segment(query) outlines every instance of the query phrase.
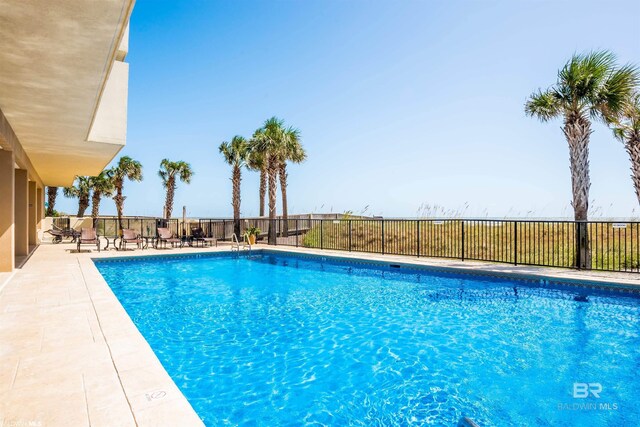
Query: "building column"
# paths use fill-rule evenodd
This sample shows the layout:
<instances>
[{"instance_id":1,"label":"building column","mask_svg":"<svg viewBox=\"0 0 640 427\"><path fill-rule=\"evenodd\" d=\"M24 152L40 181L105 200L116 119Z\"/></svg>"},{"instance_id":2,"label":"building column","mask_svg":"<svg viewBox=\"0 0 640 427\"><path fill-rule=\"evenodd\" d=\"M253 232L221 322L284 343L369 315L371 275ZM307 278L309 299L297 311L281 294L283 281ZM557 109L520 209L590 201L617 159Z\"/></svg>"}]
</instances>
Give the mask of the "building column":
<instances>
[{"instance_id":1,"label":"building column","mask_svg":"<svg viewBox=\"0 0 640 427\"><path fill-rule=\"evenodd\" d=\"M28 242L29 246L33 246L37 245L37 222L38 224L37 216L36 181L29 181L28 184Z\"/></svg>"},{"instance_id":2,"label":"building column","mask_svg":"<svg viewBox=\"0 0 640 427\"><path fill-rule=\"evenodd\" d=\"M14 159L13 152L4 150L0 150L0 202L0 235L0 272L9 272L13 270L15 261L14 240L14 185L15 181L14 170Z\"/></svg>"},{"instance_id":3,"label":"building column","mask_svg":"<svg viewBox=\"0 0 640 427\"><path fill-rule=\"evenodd\" d=\"M27 171L22 169L15 169L15 200L14 204L15 238L15 256L24 256L28 255L29 251L28 245L29 241L28 230L28 179Z\"/></svg>"},{"instance_id":4,"label":"building column","mask_svg":"<svg viewBox=\"0 0 640 427\"><path fill-rule=\"evenodd\" d=\"M37 216L38 224L38 244L42 243L44 239L45 214L44 198L45 196L45 187L37 188L37 200L38 206L37 204L38 210Z\"/></svg>"},{"instance_id":5,"label":"building column","mask_svg":"<svg viewBox=\"0 0 640 427\"><path fill-rule=\"evenodd\" d=\"M43 219L44 219L44 189L42 188L37 188L37 217L38 227L41 228L41 224Z\"/></svg>"}]
</instances>

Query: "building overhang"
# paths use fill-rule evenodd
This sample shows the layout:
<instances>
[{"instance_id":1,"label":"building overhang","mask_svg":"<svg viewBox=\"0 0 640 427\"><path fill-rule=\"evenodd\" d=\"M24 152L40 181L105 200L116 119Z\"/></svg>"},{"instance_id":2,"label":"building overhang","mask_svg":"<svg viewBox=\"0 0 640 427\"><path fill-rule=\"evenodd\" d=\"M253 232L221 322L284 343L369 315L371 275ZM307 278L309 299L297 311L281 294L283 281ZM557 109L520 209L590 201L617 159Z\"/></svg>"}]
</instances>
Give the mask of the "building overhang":
<instances>
[{"instance_id":1,"label":"building overhang","mask_svg":"<svg viewBox=\"0 0 640 427\"><path fill-rule=\"evenodd\" d=\"M27 157L16 161L29 162L45 186L69 186L76 175L97 175L114 157L126 143L126 126L128 79L128 64L124 62L128 48L128 22L135 0L102 0L98 1L74 0L4 0L0 9L0 110L13 131L17 140L0 137L0 148L22 153Z\"/></svg>"}]
</instances>

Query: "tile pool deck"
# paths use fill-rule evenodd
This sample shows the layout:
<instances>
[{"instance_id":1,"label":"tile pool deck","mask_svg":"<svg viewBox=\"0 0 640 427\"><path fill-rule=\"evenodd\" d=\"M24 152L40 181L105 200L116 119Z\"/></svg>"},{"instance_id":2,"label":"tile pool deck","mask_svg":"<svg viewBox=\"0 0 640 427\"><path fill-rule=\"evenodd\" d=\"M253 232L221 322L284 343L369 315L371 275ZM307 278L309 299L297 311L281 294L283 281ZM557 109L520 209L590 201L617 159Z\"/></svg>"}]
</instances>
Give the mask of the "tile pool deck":
<instances>
[{"instance_id":1,"label":"tile pool deck","mask_svg":"<svg viewBox=\"0 0 640 427\"><path fill-rule=\"evenodd\" d=\"M0 427L19 426L201 426L202 422L173 382L93 264L90 258L198 253L229 250L229 246L208 249L194 248L117 252L70 253L71 245L42 244L16 274L0 276ZM458 269L473 273L520 275L565 281L614 282L640 289L640 274L582 272L567 270L444 260L283 247L269 247L270 250L315 254Z\"/></svg>"}]
</instances>

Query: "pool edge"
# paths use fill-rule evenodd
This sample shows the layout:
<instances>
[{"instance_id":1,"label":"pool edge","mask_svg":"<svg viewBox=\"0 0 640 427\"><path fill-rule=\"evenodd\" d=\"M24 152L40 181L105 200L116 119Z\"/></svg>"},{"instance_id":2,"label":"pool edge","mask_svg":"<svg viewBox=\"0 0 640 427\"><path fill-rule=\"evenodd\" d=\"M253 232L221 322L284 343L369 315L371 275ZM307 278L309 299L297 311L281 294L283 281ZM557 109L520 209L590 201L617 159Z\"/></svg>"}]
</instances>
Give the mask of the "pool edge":
<instances>
[{"instance_id":1,"label":"pool edge","mask_svg":"<svg viewBox=\"0 0 640 427\"><path fill-rule=\"evenodd\" d=\"M262 246L250 251L242 251L243 255L266 253L279 254L288 254L293 256L315 258L330 258L334 260L381 266L397 265L401 267L434 272L439 272L469 276L490 277L505 279L511 279L544 285L561 285L591 289L608 290L629 293L640 293L640 278L618 278L612 279L599 272L595 272L576 270L567 270L529 266L499 265L474 261L459 261L428 258L409 258L405 256L372 254L356 252L345 253L333 251L286 247L282 248L270 246L266 247ZM197 252L162 254L139 254L128 256L102 257L92 257L91 259L99 262L166 258L170 259L195 258L224 255L229 256L235 252L229 248Z\"/></svg>"},{"instance_id":2,"label":"pool edge","mask_svg":"<svg viewBox=\"0 0 640 427\"><path fill-rule=\"evenodd\" d=\"M98 319L105 342L108 346L114 367L130 406L136 425L172 425L179 420L179 425L190 426L205 426L197 413L163 366L152 349L95 265L93 258L79 258L78 262L96 315Z\"/></svg>"}]
</instances>

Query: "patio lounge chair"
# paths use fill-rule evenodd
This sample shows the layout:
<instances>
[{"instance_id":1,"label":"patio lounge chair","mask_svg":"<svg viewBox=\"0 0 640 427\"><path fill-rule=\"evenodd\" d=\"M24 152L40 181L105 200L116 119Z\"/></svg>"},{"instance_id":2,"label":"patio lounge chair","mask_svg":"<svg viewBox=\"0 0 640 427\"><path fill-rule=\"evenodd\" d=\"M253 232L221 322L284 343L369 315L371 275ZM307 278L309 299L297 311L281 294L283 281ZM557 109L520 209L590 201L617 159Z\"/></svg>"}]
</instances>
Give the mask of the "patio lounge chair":
<instances>
[{"instance_id":1,"label":"patio lounge chair","mask_svg":"<svg viewBox=\"0 0 640 427\"><path fill-rule=\"evenodd\" d=\"M136 244L138 248L142 248L143 240L134 230L130 229L122 229L122 233L121 246L122 249L126 250L126 244Z\"/></svg>"},{"instance_id":2,"label":"patio lounge chair","mask_svg":"<svg viewBox=\"0 0 640 427\"><path fill-rule=\"evenodd\" d=\"M100 251L100 244L99 237L95 228L82 228L80 235L77 240L77 249L79 253L81 245L95 245L99 253Z\"/></svg>"},{"instance_id":3,"label":"patio lounge chair","mask_svg":"<svg viewBox=\"0 0 640 427\"><path fill-rule=\"evenodd\" d=\"M178 238L174 237L173 233L167 228L158 228L157 231L156 248L157 249L162 242L165 248L167 243L170 243L173 248L177 243L182 247L182 240Z\"/></svg>"},{"instance_id":4,"label":"patio lounge chair","mask_svg":"<svg viewBox=\"0 0 640 427\"><path fill-rule=\"evenodd\" d=\"M55 228L57 227L53 226L55 227L44 232L51 234L52 238L52 243L55 244L60 243L62 242L64 237L65 237L62 231Z\"/></svg>"},{"instance_id":5,"label":"patio lounge chair","mask_svg":"<svg viewBox=\"0 0 640 427\"><path fill-rule=\"evenodd\" d=\"M71 228L64 229L52 223L52 228L44 232L49 233L52 237L52 243L56 244L62 242L66 238L70 238L72 239L71 243L75 243L80 234L81 233Z\"/></svg>"},{"instance_id":6,"label":"patio lounge chair","mask_svg":"<svg viewBox=\"0 0 640 427\"><path fill-rule=\"evenodd\" d=\"M214 237L207 237L202 228L200 227L192 227L191 230L192 244L200 242L204 247L206 243L210 248L214 242L217 247L217 239Z\"/></svg>"}]
</instances>

